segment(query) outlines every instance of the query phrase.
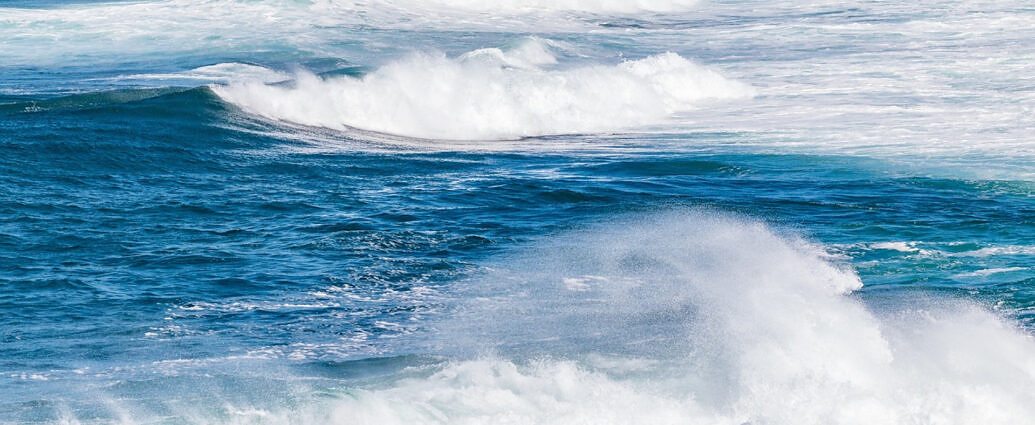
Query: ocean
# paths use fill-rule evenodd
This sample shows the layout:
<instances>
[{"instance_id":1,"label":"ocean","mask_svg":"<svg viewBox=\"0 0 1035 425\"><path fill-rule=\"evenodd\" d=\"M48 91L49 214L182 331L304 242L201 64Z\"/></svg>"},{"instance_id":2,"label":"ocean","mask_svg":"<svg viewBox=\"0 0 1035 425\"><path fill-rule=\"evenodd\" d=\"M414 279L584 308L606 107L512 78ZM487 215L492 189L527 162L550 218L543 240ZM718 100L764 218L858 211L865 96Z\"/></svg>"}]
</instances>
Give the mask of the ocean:
<instances>
[{"instance_id":1,"label":"ocean","mask_svg":"<svg viewBox=\"0 0 1035 425\"><path fill-rule=\"evenodd\" d=\"M867 424L1035 424L1035 8L1025 1L543 0L6 0L0 2L0 424L308 425L363 424Z\"/></svg>"}]
</instances>

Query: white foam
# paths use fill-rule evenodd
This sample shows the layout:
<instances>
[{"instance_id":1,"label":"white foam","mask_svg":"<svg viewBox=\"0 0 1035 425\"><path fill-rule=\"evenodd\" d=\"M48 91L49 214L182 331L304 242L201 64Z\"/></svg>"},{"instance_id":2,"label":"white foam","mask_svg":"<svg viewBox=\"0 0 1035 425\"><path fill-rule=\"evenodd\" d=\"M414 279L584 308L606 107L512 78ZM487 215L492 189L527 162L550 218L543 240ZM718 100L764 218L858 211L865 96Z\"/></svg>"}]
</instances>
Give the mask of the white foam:
<instances>
[{"instance_id":1,"label":"white foam","mask_svg":"<svg viewBox=\"0 0 1035 425\"><path fill-rule=\"evenodd\" d=\"M203 84L208 83L228 83L236 81L250 81L262 83L275 83L291 79L293 75L261 66L249 64L233 63L222 63L194 68L186 71L166 73L134 74L110 78L107 80L115 80L120 82L177 81L190 81Z\"/></svg>"},{"instance_id":2,"label":"white foam","mask_svg":"<svg viewBox=\"0 0 1035 425\"><path fill-rule=\"evenodd\" d=\"M420 405L444 412L442 417L418 416L429 423L490 423L509 417L516 423L552 423L553 409L580 412L568 421L592 423L938 424L1023 423L1035 413L1035 340L1019 328L980 307L968 303L916 298L903 306L869 306L850 294L862 284L850 269L828 262L822 248L792 236L778 235L759 223L697 212L601 227L582 234L567 234L534 247L532 256L510 261L509 272L474 282L472 291L487 294L472 305L473 315L457 317L456 333L443 336L455 345L471 334L471 346L495 346L495 352L565 353L573 344L635 360L636 368L599 369L599 355L589 355L586 362L553 361L527 366L510 361L460 362L428 380L405 382L392 389L365 394L356 400L395 406L411 415ZM512 407L528 405L547 413L540 419ZM627 398L650 408L630 411ZM583 276L575 292L568 276ZM479 398L479 394L502 394L498 400ZM516 377L493 368L515 369Z\"/></svg>"},{"instance_id":3,"label":"white foam","mask_svg":"<svg viewBox=\"0 0 1035 425\"><path fill-rule=\"evenodd\" d=\"M1022 255L1031 255L1035 254L1035 245L999 245L997 246L991 246L969 251L964 251L952 254L953 256L966 257L988 257L999 256Z\"/></svg>"},{"instance_id":4,"label":"white foam","mask_svg":"<svg viewBox=\"0 0 1035 425\"><path fill-rule=\"evenodd\" d=\"M916 298L896 306L872 306L851 295L862 283L851 269L829 262L821 247L793 236L777 234L760 222L695 212L628 221L555 236L532 245L527 253L494 263L488 276L470 281L462 295L462 308L435 327L443 347L491 348L497 354L468 360L459 354L442 366L416 364L387 380L363 381L344 390L295 393L287 404L268 403L266 392L255 405L215 398L215 407L193 402L167 405L149 414L118 404L121 423L153 423L178 418L197 424L343 425L348 424L616 424L921 425L1024 424L1035 416L1035 340L1022 330L982 308L968 303Z\"/></svg>"},{"instance_id":5,"label":"white foam","mask_svg":"<svg viewBox=\"0 0 1035 425\"><path fill-rule=\"evenodd\" d=\"M479 49L455 59L433 54L415 55L387 65L361 78L341 77L324 79L308 73L298 74L293 86L269 85L251 82L212 87L220 97L252 113L278 120L342 130L350 128L412 137L463 140L516 138L539 135L606 132L659 123L676 113L696 108L708 100L745 98L753 95L753 90L744 84L727 79L713 70L699 66L671 52L609 66L587 66L568 69L543 67L556 61L543 42L531 38L513 50Z\"/></svg>"},{"instance_id":6,"label":"white foam","mask_svg":"<svg viewBox=\"0 0 1035 425\"><path fill-rule=\"evenodd\" d=\"M885 242L869 244L870 248L875 249L892 250L902 252L916 252L921 251L914 245L917 245L913 242Z\"/></svg>"},{"instance_id":7,"label":"white foam","mask_svg":"<svg viewBox=\"0 0 1035 425\"><path fill-rule=\"evenodd\" d=\"M957 274L953 276L957 278L982 277L986 277L997 274L1029 270L1027 267L1004 267L1000 268L991 268L981 269L971 272Z\"/></svg>"}]
</instances>

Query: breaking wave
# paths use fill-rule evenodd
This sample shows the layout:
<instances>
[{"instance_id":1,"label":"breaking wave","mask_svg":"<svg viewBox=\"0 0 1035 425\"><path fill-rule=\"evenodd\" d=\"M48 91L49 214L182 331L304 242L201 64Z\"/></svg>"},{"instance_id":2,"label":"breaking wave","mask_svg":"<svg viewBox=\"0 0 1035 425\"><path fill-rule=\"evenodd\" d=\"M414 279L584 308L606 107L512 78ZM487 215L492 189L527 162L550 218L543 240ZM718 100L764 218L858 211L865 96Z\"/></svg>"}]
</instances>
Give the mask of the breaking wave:
<instances>
[{"instance_id":1,"label":"breaking wave","mask_svg":"<svg viewBox=\"0 0 1035 425\"><path fill-rule=\"evenodd\" d=\"M367 418L380 423L522 423L843 424L1022 424L1035 414L1035 340L1019 328L972 302L915 296L869 301L852 294L863 286L856 274L830 257L823 248L793 235L778 234L758 221L694 211L608 225L547 240L535 247L532 254L494 266L495 272L470 284L466 312L442 327L440 337L450 346L475 347L490 359L456 362L428 378L404 380L387 389L362 392L334 410L332 424Z\"/></svg>"},{"instance_id":2,"label":"breaking wave","mask_svg":"<svg viewBox=\"0 0 1035 425\"><path fill-rule=\"evenodd\" d=\"M601 226L542 240L524 255L491 264L486 275L462 285L455 314L432 325L437 351L451 360L434 365L416 361L391 377L328 392L293 407L225 406L206 412L177 413L195 423L306 424L570 424L859 424L1025 424L1035 413L1035 340L1015 325L972 302L912 296L868 300L853 294L863 286L856 274L829 256L823 248L798 237L777 233L760 222L703 212L689 212ZM148 420L129 414L129 424Z\"/></svg>"},{"instance_id":3,"label":"breaking wave","mask_svg":"<svg viewBox=\"0 0 1035 425\"><path fill-rule=\"evenodd\" d=\"M360 78L346 77L323 78L309 73L299 73L291 85L270 85L257 82L249 82L212 87L219 96L249 112L276 120L340 130L355 129L419 138L467 140L504 139L557 134L609 132L662 123L674 114L700 107L704 101L746 98L754 95L751 87L724 77L715 71L698 65L672 52L607 66L599 65L560 69L553 65L557 62L546 41L530 39L513 49L479 49L455 58L432 54L415 55L387 65Z\"/></svg>"}]
</instances>

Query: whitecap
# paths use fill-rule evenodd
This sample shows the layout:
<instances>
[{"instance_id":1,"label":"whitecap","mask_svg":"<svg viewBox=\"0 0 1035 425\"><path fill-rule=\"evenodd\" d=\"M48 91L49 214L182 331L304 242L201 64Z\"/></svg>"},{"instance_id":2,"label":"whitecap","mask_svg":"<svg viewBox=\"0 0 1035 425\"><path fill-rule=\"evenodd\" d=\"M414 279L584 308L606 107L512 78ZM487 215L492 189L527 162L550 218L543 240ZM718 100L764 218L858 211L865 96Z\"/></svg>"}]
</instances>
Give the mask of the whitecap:
<instances>
[{"instance_id":1,"label":"whitecap","mask_svg":"<svg viewBox=\"0 0 1035 425\"><path fill-rule=\"evenodd\" d=\"M480 49L453 59L440 54L418 54L389 64L360 78L346 77L322 78L310 73L299 73L292 85L275 85L247 82L211 87L221 98L251 113L276 120L340 130L355 129L417 138L463 140L508 139L546 135L621 131L664 122L679 112L699 108L711 101L748 98L755 94L751 87L724 77L716 71L696 64L674 53L666 53L611 65L594 65L569 68L544 67L554 62L547 46L537 39L530 39L511 50Z\"/></svg>"}]
</instances>

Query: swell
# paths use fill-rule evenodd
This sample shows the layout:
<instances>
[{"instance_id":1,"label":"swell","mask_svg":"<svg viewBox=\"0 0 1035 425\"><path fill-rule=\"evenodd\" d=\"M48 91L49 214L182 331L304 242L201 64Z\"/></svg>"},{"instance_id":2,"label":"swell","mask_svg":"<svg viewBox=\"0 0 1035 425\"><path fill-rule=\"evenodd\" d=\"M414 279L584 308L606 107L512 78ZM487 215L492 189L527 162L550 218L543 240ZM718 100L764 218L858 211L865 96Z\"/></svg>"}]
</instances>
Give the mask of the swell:
<instances>
[{"instance_id":1,"label":"swell","mask_svg":"<svg viewBox=\"0 0 1035 425\"><path fill-rule=\"evenodd\" d=\"M145 100L185 92L192 89L184 87L162 87L158 88L148 88L118 89L39 99L29 99L21 98L16 101L7 103L0 103L0 114L35 113L56 110L76 110L102 107Z\"/></svg>"}]
</instances>

